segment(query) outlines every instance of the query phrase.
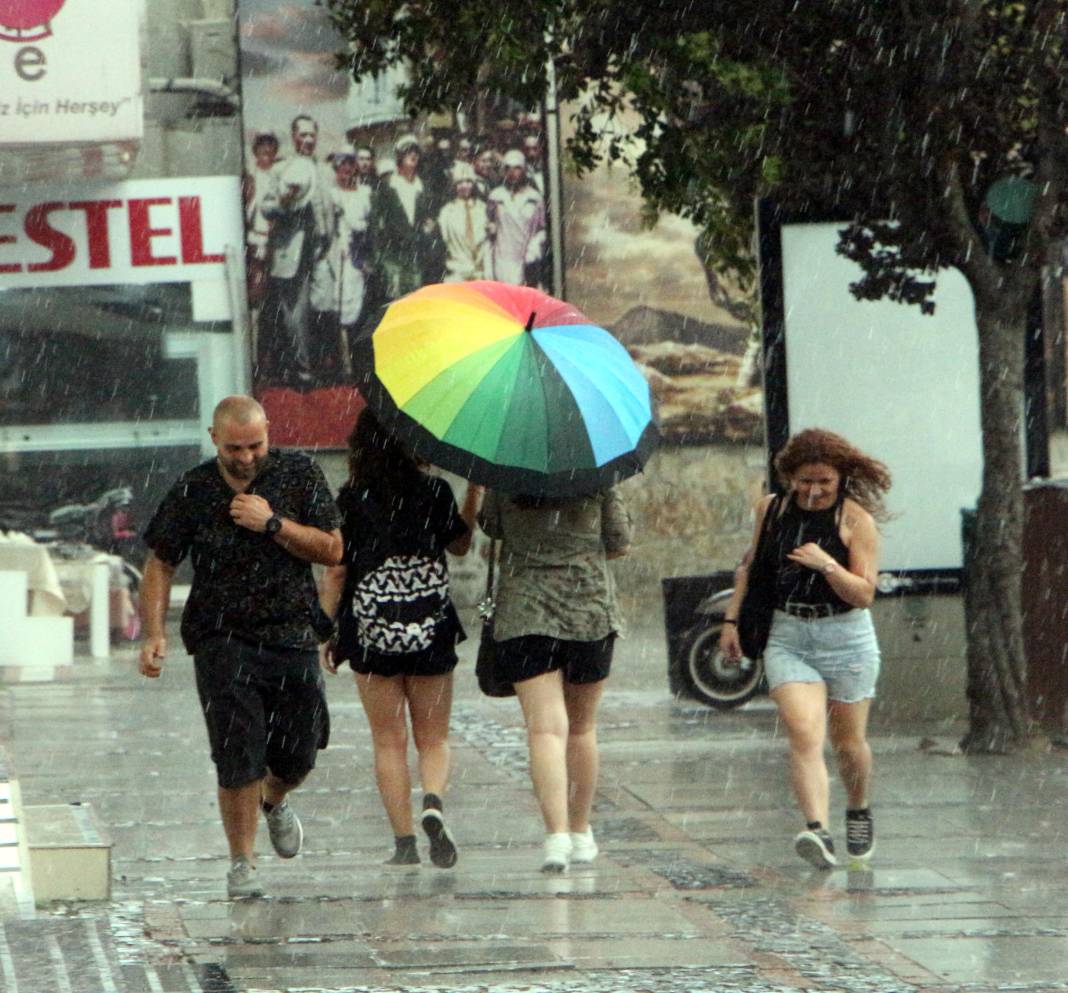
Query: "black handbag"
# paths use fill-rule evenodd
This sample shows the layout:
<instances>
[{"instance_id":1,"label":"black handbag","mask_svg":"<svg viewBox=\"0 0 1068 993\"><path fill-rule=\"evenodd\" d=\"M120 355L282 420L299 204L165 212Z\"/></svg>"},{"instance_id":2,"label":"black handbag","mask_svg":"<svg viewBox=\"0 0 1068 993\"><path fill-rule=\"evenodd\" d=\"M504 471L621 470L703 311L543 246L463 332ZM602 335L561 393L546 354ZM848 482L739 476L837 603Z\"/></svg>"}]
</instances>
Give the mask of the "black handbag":
<instances>
[{"instance_id":1,"label":"black handbag","mask_svg":"<svg viewBox=\"0 0 1068 993\"><path fill-rule=\"evenodd\" d=\"M496 643L494 639L494 580L496 557L496 540L491 540L488 564L486 595L479 608L482 619L482 626L475 668L479 689L487 696L501 698L515 695L514 684L500 678L495 662L496 656Z\"/></svg>"},{"instance_id":2,"label":"black handbag","mask_svg":"<svg viewBox=\"0 0 1068 993\"><path fill-rule=\"evenodd\" d=\"M782 497L775 496L769 504L764 516L753 557L748 569L746 590L740 606L738 618L738 636L743 655L748 659L755 660L762 657L768 640L775 604L777 565L773 538L774 522L781 514Z\"/></svg>"}]
</instances>

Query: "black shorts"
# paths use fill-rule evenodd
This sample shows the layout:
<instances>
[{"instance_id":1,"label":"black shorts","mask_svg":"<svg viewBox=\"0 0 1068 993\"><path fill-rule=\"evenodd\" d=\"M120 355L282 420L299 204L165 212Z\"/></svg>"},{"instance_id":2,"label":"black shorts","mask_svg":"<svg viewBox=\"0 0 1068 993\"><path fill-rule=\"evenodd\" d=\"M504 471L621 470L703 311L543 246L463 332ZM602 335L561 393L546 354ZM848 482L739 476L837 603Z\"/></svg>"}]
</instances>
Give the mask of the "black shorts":
<instances>
[{"instance_id":1,"label":"black shorts","mask_svg":"<svg viewBox=\"0 0 1068 993\"><path fill-rule=\"evenodd\" d=\"M450 644L439 647L435 646L426 651L417 653L387 654L356 648L348 662L355 673L373 675L388 678L399 676L435 676L451 673L457 664L458 659L454 644Z\"/></svg>"},{"instance_id":2,"label":"black shorts","mask_svg":"<svg viewBox=\"0 0 1068 993\"><path fill-rule=\"evenodd\" d=\"M351 628L346 629L349 636L338 643L337 657L342 662L347 661L355 673L381 676L387 678L399 676L434 676L445 675L453 671L458 662L456 643L465 639L467 634L452 610L437 627L431 645L423 651L389 654L366 648L359 642L358 637Z\"/></svg>"},{"instance_id":3,"label":"black shorts","mask_svg":"<svg viewBox=\"0 0 1068 993\"><path fill-rule=\"evenodd\" d=\"M557 669L562 670L565 681L575 684L586 684L601 681L609 676L616 634L612 633L604 638L592 641L568 640L539 635L526 635L501 641L496 644L495 665L504 680L517 683Z\"/></svg>"},{"instance_id":4,"label":"black shorts","mask_svg":"<svg viewBox=\"0 0 1068 993\"><path fill-rule=\"evenodd\" d=\"M286 783L298 783L315 765L317 751L326 747L329 737L329 721L323 678L316 651L265 648L229 638L217 638L199 645L194 654L197 689L205 719L219 787L236 788L261 779L269 771Z\"/></svg>"}]
</instances>

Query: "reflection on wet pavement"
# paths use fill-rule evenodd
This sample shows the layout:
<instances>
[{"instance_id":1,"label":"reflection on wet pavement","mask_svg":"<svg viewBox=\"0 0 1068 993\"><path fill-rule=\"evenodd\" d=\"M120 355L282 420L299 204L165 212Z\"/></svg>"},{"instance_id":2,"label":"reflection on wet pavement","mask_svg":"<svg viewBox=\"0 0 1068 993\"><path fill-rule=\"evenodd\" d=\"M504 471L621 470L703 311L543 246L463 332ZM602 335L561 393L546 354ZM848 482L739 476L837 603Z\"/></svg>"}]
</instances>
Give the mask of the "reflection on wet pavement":
<instances>
[{"instance_id":1,"label":"reflection on wet pavement","mask_svg":"<svg viewBox=\"0 0 1068 993\"><path fill-rule=\"evenodd\" d=\"M348 678L329 682L334 740L294 802L307 831L304 853L288 863L273 857L261 832L260 874L269 894L264 900L226 901L224 843L189 661L177 656L159 686L140 683L129 655L76 666L54 684L9 687L0 730L27 803L89 801L113 838L113 903L58 907L0 925L0 989L9 993L233 993L237 991L537 991L543 993L826 990L881 993L1063 990L1068 948L1068 817L1068 753L1053 751L977 761L916 747L930 729L876 726L878 852L870 871L811 872L792 852L795 824L781 737L767 700L727 715L672 701L651 663L647 687L607 693L602 724L602 781L595 822L602 856L553 879L538 872L541 830L527 779L525 738L515 702L479 698L471 672L460 667L454 725L454 777L446 807L461 850L457 868L403 870L382 866L392 838L375 789L366 725Z\"/></svg>"}]
</instances>

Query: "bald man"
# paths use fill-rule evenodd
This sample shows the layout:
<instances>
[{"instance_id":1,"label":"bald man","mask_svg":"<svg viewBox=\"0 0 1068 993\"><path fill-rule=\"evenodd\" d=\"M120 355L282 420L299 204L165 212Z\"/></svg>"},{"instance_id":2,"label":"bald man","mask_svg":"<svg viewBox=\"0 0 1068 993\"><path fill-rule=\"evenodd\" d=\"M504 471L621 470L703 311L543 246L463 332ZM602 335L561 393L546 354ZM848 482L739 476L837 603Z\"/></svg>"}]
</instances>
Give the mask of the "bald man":
<instances>
[{"instance_id":1,"label":"bald man","mask_svg":"<svg viewBox=\"0 0 1068 993\"><path fill-rule=\"evenodd\" d=\"M146 678L160 678L167 653L165 624L174 572L188 554L194 581L182 616L181 635L186 651L193 656L197 687L218 779L218 802L231 854L227 895L233 899L260 896L264 892L256 877L254 846L260 810L265 813L272 847L282 859L299 853L304 832L286 797L314 767L317 751L328 743L329 721L317 648L331 633L331 624L319 607L310 564L336 565L341 557L340 516L321 470L305 454L270 450L264 409L250 396L230 396L217 405L209 431L217 456L185 473L168 492L146 530L145 541L150 549L140 595L144 634L139 669Z\"/></svg>"}]
</instances>

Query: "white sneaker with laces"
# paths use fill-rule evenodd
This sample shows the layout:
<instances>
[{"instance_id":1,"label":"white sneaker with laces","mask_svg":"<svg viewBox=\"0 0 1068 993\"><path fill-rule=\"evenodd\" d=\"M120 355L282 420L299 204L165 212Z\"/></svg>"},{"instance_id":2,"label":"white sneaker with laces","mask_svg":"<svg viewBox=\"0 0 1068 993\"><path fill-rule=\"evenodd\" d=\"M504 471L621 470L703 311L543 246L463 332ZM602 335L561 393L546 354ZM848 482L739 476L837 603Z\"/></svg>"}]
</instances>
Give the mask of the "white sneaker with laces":
<instances>
[{"instance_id":1,"label":"white sneaker with laces","mask_svg":"<svg viewBox=\"0 0 1068 993\"><path fill-rule=\"evenodd\" d=\"M587 828L586 832L571 832L570 836L572 847L570 858L571 863L592 863L600 852L593 835L592 828Z\"/></svg>"},{"instance_id":2,"label":"white sneaker with laces","mask_svg":"<svg viewBox=\"0 0 1068 993\"><path fill-rule=\"evenodd\" d=\"M548 873L562 873L566 871L570 860L572 848L571 835L566 832L547 834L544 843L544 856L541 871Z\"/></svg>"},{"instance_id":3,"label":"white sneaker with laces","mask_svg":"<svg viewBox=\"0 0 1068 993\"><path fill-rule=\"evenodd\" d=\"M287 800L283 800L269 811L264 811L270 840L275 851L280 858L286 859L295 857L301 850L303 838L303 829L300 821Z\"/></svg>"},{"instance_id":4,"label":"white sneaker with laces","mask_svg":"<svg viewBox=\"0 0 1068 993\"><path fill-rule=\"evenodd\" d=\"M245 856L238 856L233 862L227 874L227 893L229 899L240 899L255 898L263 896L263 890L256 877L256 868Z\"/></svg>"}]
</instances>

